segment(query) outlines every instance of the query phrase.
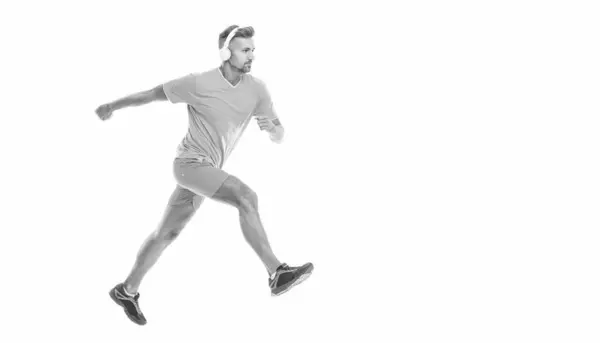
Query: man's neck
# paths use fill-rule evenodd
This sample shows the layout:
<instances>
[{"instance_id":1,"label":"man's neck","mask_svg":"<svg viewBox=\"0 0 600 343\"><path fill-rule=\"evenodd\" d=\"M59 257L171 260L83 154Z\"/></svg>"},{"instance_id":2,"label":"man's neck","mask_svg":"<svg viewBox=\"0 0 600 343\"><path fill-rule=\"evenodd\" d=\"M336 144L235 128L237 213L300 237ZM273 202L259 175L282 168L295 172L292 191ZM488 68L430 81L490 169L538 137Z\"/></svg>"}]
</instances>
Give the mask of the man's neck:
<instances>
[{"instance_id":1,"label":"man's neck","mask_svg":"<svg viewBox=\"0 0 600 343\"><path fill-rule=\"evenodd\" d=\"M231 65L227 63L223 63L220 67L220 69L223 75L232 85L236 85L239 81L241 77L242 74L243 73L231 67Z\"/></svg>"}]
</instances>

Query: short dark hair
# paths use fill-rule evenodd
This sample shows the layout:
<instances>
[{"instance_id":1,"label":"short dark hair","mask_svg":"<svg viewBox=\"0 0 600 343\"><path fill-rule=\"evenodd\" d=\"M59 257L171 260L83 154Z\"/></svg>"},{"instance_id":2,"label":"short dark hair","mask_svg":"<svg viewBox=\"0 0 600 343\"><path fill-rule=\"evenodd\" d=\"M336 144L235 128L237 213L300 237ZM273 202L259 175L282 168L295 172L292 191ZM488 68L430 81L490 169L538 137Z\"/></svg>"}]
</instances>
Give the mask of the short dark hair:
<instances>
[{"instance_id":1,"label":"short dark hair","mask_svg":"<svg viewBox=\"0 0 600 343\"><path fill-rule=\"evenodd\" d=\"M253 37L255 32L253 27L251 26L246 26L248 27L241 28L237 30L235 34L230 41L230 42L235 38L239 37L246 38L251 38ZM238 25L231 25L222 32L219 36L218 46L220 50L223 46L227 37L232 30L239 27Z\"/></svg>"}]
</instances>

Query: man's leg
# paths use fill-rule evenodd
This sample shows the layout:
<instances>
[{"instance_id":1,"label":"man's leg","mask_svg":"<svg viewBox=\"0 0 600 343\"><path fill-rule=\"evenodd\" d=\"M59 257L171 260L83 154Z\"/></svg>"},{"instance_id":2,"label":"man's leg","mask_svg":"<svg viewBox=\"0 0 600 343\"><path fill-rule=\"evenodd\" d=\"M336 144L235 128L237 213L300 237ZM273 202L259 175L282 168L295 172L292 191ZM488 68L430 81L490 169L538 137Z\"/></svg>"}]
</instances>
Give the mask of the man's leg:
<instances>
[{"instance_id":1,"label":"man's leg","mask_svg":"<svg viewBox=\"0 0 600 343\"><path fill-rule=\"evenodd\" d=\"M274 256L261 221L258 209L258 199L256 193L240 180L234 176L228 175L220 187L210 198L220 201L236 207L239 211L240 222L244 236L250 245L262 260L269 274L269 285L273 295L280 295L302 282L311 275L313 268L312 262L299 267L291 267L284 263L283 264Z\"/></svg>"},{"instance_id":2,"label":"man's leg","mask_svg":"<svg viewBox=\"0 0 600 343\"><path fill-rule=\"evenodd\" d=\"M237 208L239 212L239 218L242 231L245 239L259 257L268 271L269 275L273 274L282 263L277 259L272 250L262 223L258 210L258 200L256 194L247 186L234 176L229 175L222 184L215 194L211 195L211 199L226 203Z\"/></svg>"},{"instance_id":3,"label":"man's leg","mask_svg":"<svg viewBox=\"0 0 600 343\"><path fill-rule=\"evenodd\" d=\"M124 282L117 285L110 291L111 298L119 305L123 307L128 317L134 322L140 325L146 325L146 319L141 310L138 302L139 298L138 290L144 277L157 261L163 252L176 238L191 219L205 198L181 187L178 185L172 194L159 226L144 242L139 251L134 265L130 273Z\"/></svg>"},{"instance_id":4,"label":"man's leg","mask_svg":"<svg viewBox=\"0 0 600 343\"><path fill-rule=\"evenodd\" d=\"M237 178L214 166L207 162L194 162L188 161L175 164L175 176L179 184L197 194L201 194L208 198L228 204L238 209L241 227L246 240L260 258L270 275L269 282L273 295L278 295L288 290L293 286L298 284L311 274L313 267L310 262L300 267L290 267L280 262L273 253L269 243L258 212L258 198L253 190Z\"/></svg>"},{"instance_id":5,"label":"man's leg","mask_svg":"<svg viewBox=\"0 0 600 343\"><path fill-rule=\"evenodd\" d=\"M156 230L151 234L147 238L139 250L135 263L129 275L126 279L124 283L125 290L130 294L136 294L143 279L146 274L154 265L167 247L176 239L187 224L191 219L205 198L179 186L174 191L169 201L168 205Z\"/></svg>"}]
</instances>

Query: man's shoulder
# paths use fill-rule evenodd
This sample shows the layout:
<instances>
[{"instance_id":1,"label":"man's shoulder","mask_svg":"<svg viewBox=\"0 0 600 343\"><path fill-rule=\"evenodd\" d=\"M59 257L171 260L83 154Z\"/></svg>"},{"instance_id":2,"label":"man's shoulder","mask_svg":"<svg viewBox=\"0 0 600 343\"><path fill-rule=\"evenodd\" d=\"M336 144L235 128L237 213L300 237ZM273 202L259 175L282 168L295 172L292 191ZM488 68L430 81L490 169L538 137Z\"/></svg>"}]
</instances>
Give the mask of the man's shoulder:
<instances>
[{"instance_id":1,"label":"man's shoulder","mask_svg":"<svg viewBox=\"0 0 600 343\"><path fill-rule=\"evenodd\" d=\"M246 74L246 75L250 81L261 85L264 85L265 83L262 79L257 77L257 76L250 74Z\"/></svg>"},{"instance_id":2,"label":"man's shoulder","mask_svg":"<svg viewBox=\"0 0 600 343\"><path fill-rule=\"evenodd\" d=\"M262 79L250 74L246 74L245 76L247 77L248 82L251 86L257 90L261 91L265 91L267 88L266 83Z\"/></svg>"},{"instance_id":3,"label":"man's shoulder","mask_svg":"<svg viewBox=\"0 0 600 343\"><path fill-rule=\"evenodd\" d=\"M184 76L175 81L183 82L190 86L195 85L196 88L200 87L201 88L211 87L213 85L217 84L220 76L218 73L218 69L215 68L202 71L190 71Z\"/></svg>"},{"instance_id":4,"label":"man's shoulder","mask_svg":"<svg viewBox=\"0 0 600 343\"><path fill-rule=\"evenodd\" d=\"M198 78L213 77L215 77L219 71L218 72L218 68L212 68L202 71L194 71L189 74L191 75Z\"/></svg>"}]
</instances>

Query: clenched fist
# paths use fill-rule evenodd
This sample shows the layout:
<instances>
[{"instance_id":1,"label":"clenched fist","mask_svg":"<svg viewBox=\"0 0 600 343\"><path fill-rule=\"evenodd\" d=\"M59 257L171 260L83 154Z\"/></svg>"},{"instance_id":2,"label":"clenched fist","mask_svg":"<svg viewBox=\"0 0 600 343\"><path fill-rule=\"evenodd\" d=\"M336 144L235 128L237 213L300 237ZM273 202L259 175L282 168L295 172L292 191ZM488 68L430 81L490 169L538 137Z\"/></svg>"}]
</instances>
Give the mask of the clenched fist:
<instances>
[{"instance_id":1,"label":"clenched fist","mask_svg":"<svg viewBox=\"0 0 600 343\"><path fill-rule=\"evenodd\" d=\"M257 116L256 118L259 126L261 130L268 131L272 131L275 127L274 123L267 117L265 116Z\"/></svg>"},{"instance_id":2,"label":"clenched fist","mask_svg":"<svg viewBox=\"0 0 600 343\"><path fill-rule=\"evenodd\" d=\"M96 113L101 120L107 120L111 118L113 112L110 106L110 104L103 104L96 109Z\"/></svg>"}]
</instances>

